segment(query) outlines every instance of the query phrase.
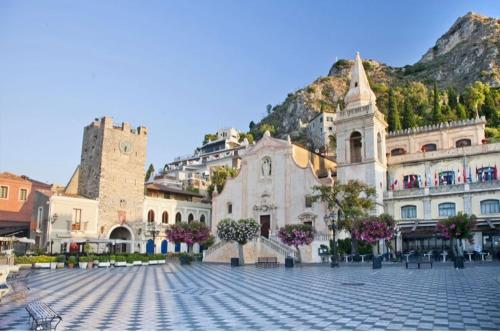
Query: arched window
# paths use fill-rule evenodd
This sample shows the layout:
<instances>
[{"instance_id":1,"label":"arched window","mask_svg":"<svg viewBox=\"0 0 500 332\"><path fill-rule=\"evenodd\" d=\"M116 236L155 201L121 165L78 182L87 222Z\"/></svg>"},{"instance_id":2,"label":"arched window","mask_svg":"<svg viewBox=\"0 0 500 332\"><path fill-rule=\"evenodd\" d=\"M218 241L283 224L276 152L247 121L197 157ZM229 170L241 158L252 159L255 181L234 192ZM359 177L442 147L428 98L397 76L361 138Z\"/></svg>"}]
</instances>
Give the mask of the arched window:
<instances>
[{"instance_id":1,"label":"arched window","mask_svg":"<svg viewBox=\"0 0 500 332\"><path fill-rule=\"evenodd\" d=\"M421 182L421 177L418 175L412 174L410 175L405 175L403 178L403 187L406 189L414 188L418 188L422 187Z\"/></svg>"},{"instance_id":2,"label":"arched window","mask_svg":"<svg viewBox=\"0 0 500 332\"><path fill-rule=\"evenodd\" d=\"M176 224L181 222L182 220L182 216L180 212L178 212L176 213L175 222Z\"/></svg>"},{"instance_id":3,"label":"arched window","mask_svg":"<svg viewBox=\"0 0 500 332\"><path fill-rule=\"evenodd\" d=\"M437 149L437 145L433 143L428 143L430 144L426 144L421 147L421 151L424 152L436 151Z\"/></svg>"},{"instance_id":4,"label":"arched window","mask_svg":"<svg viewBox=\"0 0 500 332\"><path fill-rule=\"evenodd\" d=\"M404 148L396 148L391 150L391 156L395 156L402 155L406 154L406 152Z\"/></svg>"},{"instance_id":5,"label":"arched window","mask_svg":"<svg viewBox=\"0 0 500 332\"><path fill-rule=\"evenodd\" d=\"M407 205L402 207L401 208L401 218L404 219L413 219L417 217L417 213L416 206L414 205Z\"/></svg>"},{"instance_id":6,"label":"arched window","mask_svg":"<svg viewBox=\"0 0 500 332\"><path fill-rule=\"evenodd\" d=\"M162 214L162 223L167 224L168 224L168 212L166 211L165 210Z\"/></svg>"},{"instance_id":7,"label":"arched window","mask_svg":"<svg viewBox=\"0 0 500 332\"><path fill-rule=\"evenodd\" d=\"M147 221L150 222L154 222L155 220L155 215L153 210L149 210L148 212Z\"/></svg>"},{"instance_id":8,"label":"arched window","mask_svg":"<svg viewBox=\"0 0 500 332\"><path fill-rule=\"evenodd\" d=\"M484 167L477 169L477 181L482 182L494 180L497 180L497 174L496 167L495 167L487 166L489 167Z\"/></svg>"},{"instance_id":9,"label":"arched window","mask_svg":"<svg viewBox=\"0 0 500 332\"><path fill-rule=\"evenodd\" d=\"M356 131L351 134L350 139L350 151L351 163L355 163L363 161L362 160L362 137L360 133Z\"/></svg>"},{"instance_id":10,"label":"arched window","mask_svg":"<svg viewBox=\"0 0 500 332\"><path fill-rule=\"evenodd\" d=\"M461 139L456 141L456 147L458 148L460 147L471 146L471 140L469 139Z\"/></svg>"},{"instance_id":11,"label":"arched window","mask_svg":"<svg viewBox=\"0 0 500 332\"><path fill-rule=\"evenodd\" d=\"M495 214L500 213L500 200L490 199L489 200L485 200L481 201L480 206L481 204L481 214Z\"/></svg>"},{"instance_id":12,"label":"arched window","mask_svg":"<svg viewBox=\"0 0 500 332\"><path fill-rule=\"evenodd\" d=\"M456 214L456 207L455 203L450 203L446 202L448 203L443 203L439 204L438 208L439 210L439 216L442 217L446 217L455 216Z\"/></svg>"},{"instance_id":13,"label":"arched window","mask_svg":"<svg viewBox=\"0 0 500 332\"><path fill-rule=\"evenodd\" d=\"M194 217L192 213L191 212L188 216L188 223L192 223L190 222L194 221Z\"/></svg>"},{"instance_id":14,"label":"arched window","mask_svg":"<svg viewBox=\"0 0 500 332\"><path fill-rule=\"evenodd\" d=\"M439 183L440 185L444 185L449 184L447 185L454 184L455 184L455 172L453 171L444 171L439 173Z\"/></svg>"},{"instance_id":15,"label":"arched window","mask_svg":"<svg viewBox=\"0 0 500 332\"><path fill-rule=\"evenodd\" d=\"M382 137L380 133L378 133L377 136L377 146L378 160L381 162L383 162L383 152Z\"/></svg>"},{"instance_id":16,"label":"arched window","mask_svg":"<svg viewBox=\"0 0 500 332\"><path fill-rule=\"evenodd\" d=\"M200 217L200 221L201 223L205 223L206 221L205 215L202 214Z\"/></svg>"}]
</instances>

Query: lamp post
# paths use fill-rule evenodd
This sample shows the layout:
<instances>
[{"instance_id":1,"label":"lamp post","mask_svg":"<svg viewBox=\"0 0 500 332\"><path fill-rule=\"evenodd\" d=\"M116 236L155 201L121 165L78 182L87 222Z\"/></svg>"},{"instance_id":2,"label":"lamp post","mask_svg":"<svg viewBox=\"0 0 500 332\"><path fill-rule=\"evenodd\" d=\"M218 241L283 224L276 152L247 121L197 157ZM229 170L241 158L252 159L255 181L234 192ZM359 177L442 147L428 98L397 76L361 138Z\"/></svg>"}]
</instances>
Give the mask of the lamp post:
<instances>
[{"instance_id":1,"label":"lamp post","mask_svg":"<svg viewBox=\"0 0 500 332\"><path fill-rule=\"evenodd\" d=\"M335 211L333 211L329 214L324 216L325 223L329 226L327 227L332 230L332 231L333 253L331 257L331 267L338 267L339 265L337 259L337 254L336 233L336 229L337 227L336 222L337 216Z\"/></svg>"},{"instance_id":2,"label":"lamp post","mask_svg":"<svg viewBox=\"0 0 500 332\"><path fill-rule=\"evenodd\" d=\"M149 222L147 223L146 232L150 234L149 235L153 237L153 253L155 253L155 248L156 244L155 240L157 236L158 236L160 232L160 228L158 228L155 222Z\"/></svg>"}]
</instances>

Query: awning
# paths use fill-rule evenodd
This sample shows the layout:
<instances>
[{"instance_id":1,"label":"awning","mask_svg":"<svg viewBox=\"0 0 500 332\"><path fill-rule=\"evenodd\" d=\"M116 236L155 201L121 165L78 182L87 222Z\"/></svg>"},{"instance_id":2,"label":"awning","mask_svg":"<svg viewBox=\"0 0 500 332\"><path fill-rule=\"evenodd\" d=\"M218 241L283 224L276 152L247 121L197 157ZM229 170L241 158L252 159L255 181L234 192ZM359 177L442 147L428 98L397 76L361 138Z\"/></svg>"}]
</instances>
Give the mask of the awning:
<instances>
[{"instance_id":1,"label":"awning","mask_svg":"<svg viewBox=\"0 0 500 332\"><path fill-rule=\"evenodd\" d=\"M123 243L130 244L142 243L146 243L146 240L133 240L111 239L99 239L73 238L67 238L61 240L61 243L86 243L103 244L101 243L108 244L119 244Z\"/></svg>"},{"instance_id":2,"label":"awning","mask_svg":"<svg viewBox=\"0 0 500 332\"><path fill-rule=\"evenodd\" d=\"M0 237L0 242L17 242L34 244L35 242L35 240L24 237L20 238L12 236L10 237Z\"/></svg>"}]
</instances>

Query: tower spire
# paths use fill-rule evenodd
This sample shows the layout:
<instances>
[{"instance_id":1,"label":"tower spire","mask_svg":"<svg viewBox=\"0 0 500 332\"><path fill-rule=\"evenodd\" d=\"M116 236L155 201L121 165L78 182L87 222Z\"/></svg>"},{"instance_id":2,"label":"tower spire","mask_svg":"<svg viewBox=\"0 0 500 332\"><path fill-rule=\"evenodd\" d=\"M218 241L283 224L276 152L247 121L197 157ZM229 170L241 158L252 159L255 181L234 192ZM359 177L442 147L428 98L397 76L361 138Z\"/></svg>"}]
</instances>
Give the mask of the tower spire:
<instances>
[{"instance_id":1,"label":"tower spire","mask_svg":"<svg viewBox=\"0 0 500 332\"><path fill-rule=\"evenodd\" d=\"M354 64L351 70L351 78L349 90L347 94L344 99L345 104L347 109L363 106L367 105L373 102L374 103L376 99L375 95L371 89L365 72L361 58L359 52L357 52L355 57Z\"/></svg>"}]
</instances>

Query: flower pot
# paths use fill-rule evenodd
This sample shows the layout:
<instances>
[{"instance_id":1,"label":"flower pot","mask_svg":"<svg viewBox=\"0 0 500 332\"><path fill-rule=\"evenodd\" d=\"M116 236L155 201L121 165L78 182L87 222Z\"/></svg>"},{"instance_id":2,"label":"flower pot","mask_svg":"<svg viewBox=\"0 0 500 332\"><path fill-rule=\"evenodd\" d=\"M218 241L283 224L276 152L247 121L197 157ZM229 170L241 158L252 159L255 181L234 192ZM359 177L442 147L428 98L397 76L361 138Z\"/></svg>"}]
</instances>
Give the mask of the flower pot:
<instances>
[{"instance_id":1,"label":"flower pot","mask_svg":"<svg viewBox=\"0 0 500 332\"><path fill-rule=\"evenodd\" d=\"M239 266L239 258L233 258L235 257L231 258L231 266Z\"/></svg>"},{"instance_id":2,"label":"flower pot","mask_svg":"<svg viewBox=\"0 0 500 332\"><path fill-rule=\"evenodd\" d=\"M117 262L114 260L110 260L110 264L113 265Z\"/></svg>"},{"instance_id":3,"label":"flower pot","mask_svg":"<svg viewBox=\"0 0 500 332\"><path fill-rule=\"evenodd\" d=\"M142 264L143 266L148 265L149 265L149 262L142 262Z\"/></svg>"},{"instance_id":4,"label":"flower pot","mask_svg":"<svg viewBox=\"0 0 500 332\"><path fill-rule=\"evenodd\" d=\"M375 269L381 269L382 267L382 263L383 257L381 256L374 256L372 262L372 268Z\"/></svg>"},{"instance_id":5,"label":"flower pot","mask_svg":"<svg viewBox=\"0 0 500 332\"><path fill-rule=\"evenodd\" d=\"M68 268L72 269L73 267L74 269L74 263L68 263Z\"/></svg>"},{"instance_id":6,"label":"flower pot","mask_svg":"<svg viewBox=\"0 0 500 332\"><path fill-rule=\"evenodd\" d=\"M65 267L65 263L63 262L60 262L56 263L56 268L59 269L63 269Z\"/></svg>"},{"instance_id":7,"label":"flower pot","mask_svg":"<svg viewBox=\"0 0 500 332\"><path fill-rule=\"evenodd\" d=\"M88 265L88 262L79 262L79 265L80 269L86 269Z\"/></svg>"},{"instance_id":8,"label":"flower pot","mask_svg":"<svg viewBox=\"0 0 500 332\"><path fill-rule=\"evenodd\" d=\"M50 268L50 264L52 263L34 263L34 267L37 268Z\"/></svg>"},{"instance_id":9,"label":"flower pot","mask_svg":"<svg viewBox=\"0 0 500 332\"><path fill-rule=\"evenodd\" d=\"M288 268L293 268L294 266L294 261L293 257L286 257L285 260L285 267Z\"/></svg>"},{"instance_id":10,"label":"flower pot","mask_svg":"<svg viewBox=\"0 0 500 332\"><path fill-rule=\"evenodd\" d=\"M158 263L158 261L154 260L150 260L149 263L149 265L157 265Z\"/></svg>"},{"instance_id":11,"label":"flower pot","mask_svg":"<svg viewBox=\"0 0 500 332\"><path fill-rule=\"evenodd\" d=\"M99 262L98 267L110 267L110 262Z\"/></svg>"},{"instance_id":12,"label":"flower pot","mask_svg":"<svg viewBox=\"0 0 500 332\"><path fill-rule=\"evenodd\" d=\"M56 269L57 265L57 263L55 262L51 262L50 265L50 269Z\"/></svg>"},{"instance_id":13,"label":"flower pot","mask_svg":"<svg viewBox=\"0 0 500 332\"><path fill-rule=\"evenodd\" d=\"M165 264L166 262L166 260L158 260L158 262L157 260L158 264Z\"/></svg>"},{"instance_id":14,"label":"flower pot","mask_svg":"<svg viewBox=\"0 0 500 332\"><path fill-rule=\"evenodd\" d=\"M94 264L93 263L92 261L89 261L87 267L89 268L87 269L92 269Z\"/></svg>"},{"instance_id":15,"label":"flower pot","mask_svg":"<svg viewBox=\"0 0 500 332\"><path fill-rule=\"evenodd\" d=\"M192 262L191 261L190 257L186 256L180 256L179 258L181 265L188 265Z\"/></svg>"},{"instance_id":16,"label":"flower pot","mask_svg":"<svg viewBox=\"0 0 500 332\"><path fill-rule=\"evenodd\" d=\"M119 262L115 262L114 266L117 267L123 267L127 266L127 263L123 261Z\"/></svg>"},{"instance_id":17,"label":"flower pot","mask_svg":"<svg viewBox=\"0 0 500 332\"><path fill-rule=\"evenodd\" d=\"M464 257L462 256L456 256L454 262L454 267L457 269L463 269L464 267Z\"/></svg>"},{"instance_id":18,"label":"flower pot","mask_svg":"<svg viewBox=\"0 0 500 332\"><path fill-rule=\"evenodd\" d=\"M137 266L142 265L142 261L133 261L132 265L133 264L135 266Z\"/></svg>"},{"instance_id":19,"label":"flower pot","mask_svg":"<svg viewBox=\"0 0 500 332\"><path fill-rule=\"evenodd\" d=\"M126 263L126 265L127 267L131 267L135 265L132 263Z\"/></svg>"}]
</instances>

